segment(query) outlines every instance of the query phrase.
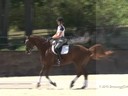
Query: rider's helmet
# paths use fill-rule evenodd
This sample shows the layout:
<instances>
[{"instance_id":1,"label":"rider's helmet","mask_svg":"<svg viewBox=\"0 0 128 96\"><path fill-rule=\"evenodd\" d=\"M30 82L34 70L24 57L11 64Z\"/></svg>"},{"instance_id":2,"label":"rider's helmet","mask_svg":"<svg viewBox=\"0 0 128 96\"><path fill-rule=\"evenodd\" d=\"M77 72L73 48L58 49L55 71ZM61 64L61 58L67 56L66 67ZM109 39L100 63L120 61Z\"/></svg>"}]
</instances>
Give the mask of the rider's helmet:
<instances>
[{"instance_id":1,"label":"rider's helmet","mask_svg":"<svg viewBox=\"0 0 128 96\"><path fill-rule=\"evenodd\" d=\"M56 21L63 22L64 22L63 17L58 17L56 20Z\"/></svg>"}]
</instances>

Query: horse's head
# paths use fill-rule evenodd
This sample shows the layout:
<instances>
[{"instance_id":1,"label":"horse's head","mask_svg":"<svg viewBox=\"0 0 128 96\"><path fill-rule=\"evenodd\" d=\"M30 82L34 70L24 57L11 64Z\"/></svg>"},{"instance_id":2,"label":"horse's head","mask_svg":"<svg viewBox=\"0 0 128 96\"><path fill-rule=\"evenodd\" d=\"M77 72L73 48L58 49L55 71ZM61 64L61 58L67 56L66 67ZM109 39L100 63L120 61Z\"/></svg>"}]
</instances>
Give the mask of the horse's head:
<instances>
[{"instance_id":1,"label":"horse's head","mask_svg":"<svg viewBox=\"0 0 128 96\"><path fill-rule=\"evenodd\" d=\"M25 41L26 49L26 53L29 54L30 54L34 46L36 46L38 50L42 51L46 51L51 45L49 41L50 40L48 40L45 38L38 36L27 36Z\"/></svg>"},{"instance_id":2,"label":"horse's head","mask_svg":"<svg viewBox=\"0 0 128 96\"><path fill-rule=\"evenodd\" d=\"M29 54L30 54L34 46L34 45L30 39L31 38L27 36L25 41L26 49L26 53Z\"/></svg>"}]
</instances>

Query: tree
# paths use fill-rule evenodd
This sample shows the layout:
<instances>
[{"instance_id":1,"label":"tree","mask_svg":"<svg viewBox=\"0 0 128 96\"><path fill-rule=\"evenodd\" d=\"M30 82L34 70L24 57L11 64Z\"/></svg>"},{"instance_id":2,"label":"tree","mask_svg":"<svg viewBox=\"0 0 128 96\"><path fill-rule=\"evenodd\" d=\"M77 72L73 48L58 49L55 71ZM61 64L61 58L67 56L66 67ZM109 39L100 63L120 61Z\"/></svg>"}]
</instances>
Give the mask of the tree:
<instances>
[{"instance_id":1,"label":"tree","mask_svg":"<svg viewBox=\"0 0 128 96\"><path fill-rule=\"evenodd\" d=\"M33 24L33 0L25 0L25 32L26 30L25 35L27 35L28 36L32 34Z\"/></svg>"},{"instance_id":2,"label":"tree","mask_svg":"<svg viewBox=\"0 0 128 96\"><path fill-rule=\"evenodd\" d=\"M29 28L31 28L30 26L34 27L35 29L50 28L56 28L56 23L55 21L58 16L63 16L65 20L65 26L70 28L79 27L90 27L90 29L94 29L92 28L95 27L96 23L96 18L95 7L96 3L95 0L24 0L24 3L22 4L23 1L19 0L12 0L12 8L10 13L10 17L11 23L10 21L11 26L18 26L15 28L19 28L20 30L24 30L23 15L24 6L25 8L25 14L26 12L25 19L26 17L25 22L29 22L28 25L25 25L26 27L29 26ZM30 22L34 24L32 25L30 25ZM32 22L32 19L34 19L34 22ZM33 10L34 12L34 17L33 14Z\"/></svg>"},{"instance_id":3,"label":"tree","mask_svg":"<svg viewBox=\"0 0 128 96\"><path fill-rule=\"evenodd\" d=\"M128 11L127 13L128 7L128 1L126 0L97 0L96 3L96 20L97 26L101 26L114 25L127 25L128 23L128 18L127 20L128 15Z\"/></svg>"},{"instance_id":4,"label":"tree","mask_svg":"<svg viewBox=\"0 0 128 96\"><path fill-rule=\"evenodd\" d=\"M0 0L0 42L1 46L6 45L7 45L8 41L8 22L9 10L9 6L10 0Z\"/></svg>"}]
</instances>

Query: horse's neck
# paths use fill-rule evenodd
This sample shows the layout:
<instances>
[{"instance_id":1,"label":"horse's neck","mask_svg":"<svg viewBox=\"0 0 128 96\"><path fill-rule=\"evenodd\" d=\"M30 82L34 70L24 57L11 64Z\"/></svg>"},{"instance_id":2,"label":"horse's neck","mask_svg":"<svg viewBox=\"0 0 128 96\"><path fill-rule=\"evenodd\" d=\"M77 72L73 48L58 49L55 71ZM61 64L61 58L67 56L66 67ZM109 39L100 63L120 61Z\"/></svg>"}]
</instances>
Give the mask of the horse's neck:
<instances>
[{"instance_id":1,"label":"horse's neck","mask_svg":"<svg viewBox=\"0 0 128 96\"><path fill-rule=\"evenodd\" d=\"M45 55L46 50L50 47L50 43L48 42L44 44L41 43L43 42L39 43L38 43L35 45L42 56L46 56Z\"/></svg>"}]
</instances>

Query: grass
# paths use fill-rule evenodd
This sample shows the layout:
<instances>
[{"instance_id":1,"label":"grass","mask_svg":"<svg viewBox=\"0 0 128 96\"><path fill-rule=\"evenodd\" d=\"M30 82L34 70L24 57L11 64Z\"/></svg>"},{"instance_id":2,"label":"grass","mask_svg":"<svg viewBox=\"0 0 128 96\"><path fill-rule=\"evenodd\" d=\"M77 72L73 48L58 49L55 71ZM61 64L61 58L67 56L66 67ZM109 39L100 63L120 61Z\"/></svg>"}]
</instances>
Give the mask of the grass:
<instances>
[{"instance_id":1,"label":"grass","mask_svg":"<svg viewBox=\"0 0 128 96\"><path fill-rule=\"evenodd\" d=\"M25 31L10 31L8 35L9 35L9 39L14 38L21 38L25 36L24 32L25 34ZM41 29L37 30L33 30L32 34L33 32L33 35L37 35L41 36L44 35L48 35L53 32L55 31L53 30L44 29Z\"/></svg>"},{"instance_id":2,"label":"grass","mask_svg":"<svg viewBox=\"0 0 128 96\"><path fill-rule=\"evenodd\" d=\"M22 45L18 47L15 51L24 51L25 49L25 45Z\"/></svg>"}]
</instances>

